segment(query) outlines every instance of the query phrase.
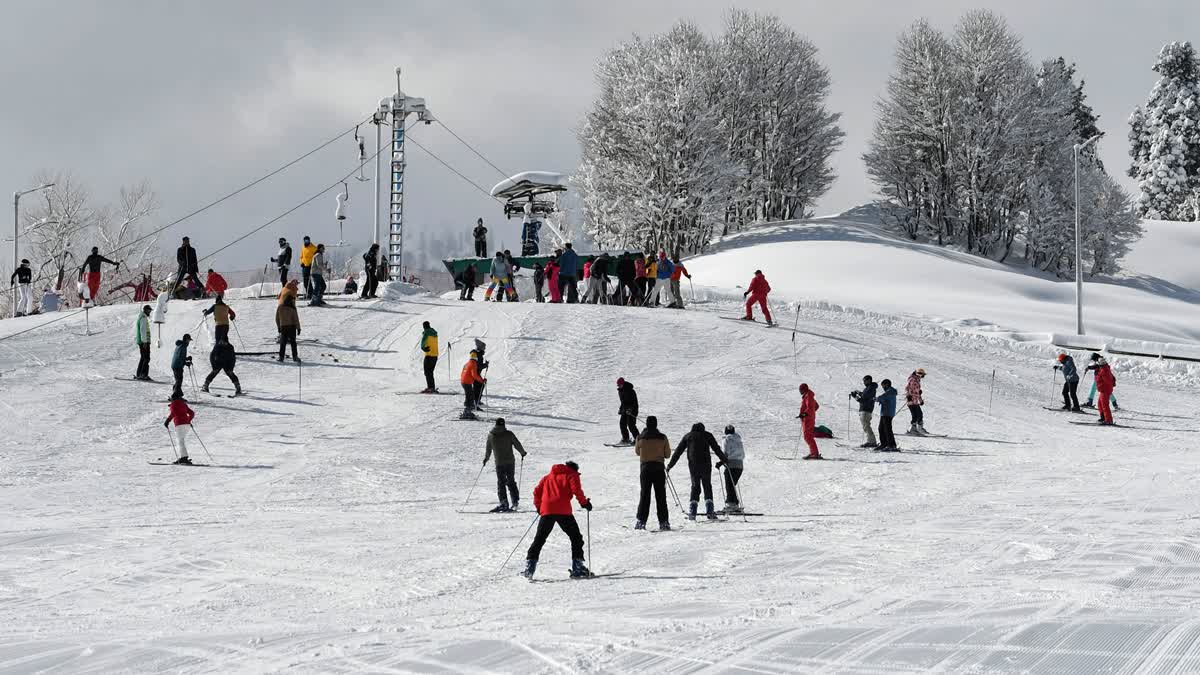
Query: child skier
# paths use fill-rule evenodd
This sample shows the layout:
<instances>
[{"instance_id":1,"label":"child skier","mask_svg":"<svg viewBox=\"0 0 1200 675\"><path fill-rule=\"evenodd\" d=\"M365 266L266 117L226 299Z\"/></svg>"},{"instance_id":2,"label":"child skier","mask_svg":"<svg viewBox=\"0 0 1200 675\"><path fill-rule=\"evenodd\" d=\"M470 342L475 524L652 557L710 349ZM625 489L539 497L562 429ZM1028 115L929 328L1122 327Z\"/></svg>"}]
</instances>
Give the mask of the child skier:
<instances>
[{"instance_id":1,"label":"child skier","mask_svg":"<svg viewBox=\"0 0 1200 675\"><path fill-rule=\"evenodd\" d=\"M928 435L923 425L923 400L922 381L926 374L924 368L917 368L909 377L906 384L906 400L911 416L911 425L908 435L924 436Z\"/></svg>"},{"instance_id":2,"label":"child skier","mask_svg":"<svg viewBox=\"0 0 1200 675\"><path fill-rule=\"evenodd\" d=\"M1094 370L1095 385L1099 395L1098 404L1101 425L1114 425L1110 403L1116 383L1116 379L1111 370L1111 366L1107 362L1100 354L1094 352L1091 356L1092 364L1088 366L1088 370Z\"/></svg>"},{"instance_id":3,"label":"child skier","mask_svg":"<svg viewBox=\"0 0 1200 675\"><path fill-rule=\"evenodd\" d=\"M183 375L184 368L192 365L192 358L187 353L188 347L192 339L190 334L184 334L181 339L176 341L176 347L173 353L171 364L172 371L174 378L174 385L172 396L178 395L182 397Z\"/></svg>"},{"instance_id":4,"label":"child skier","mask_svg":"<svg viewBox=\"0 0 1200 675\"><path fill-rule=\"evenodd\" d=\"M892 427L893 418L896 412L897 398L897 390L893 388L890 379L885 379L879 384L884 392L875 398L880 407L879 434L879 451L890 452L898 451Z\"/></svg>"},{"instance_id":5,"label":"child skier","mask_svg":"<svg viewBox=\"0 0 1200 675\"><path fill-rule=\"evenodd\" d=\"M486 465L490 457L494 454L499 504L492 512L503 513L518 510L519 490L514 476L516 463L513 452L514 446L523 460L527 454L522 445L513 432L507 429L503 418L497 418L494 427L488 434L483 464ZM508 498L511 493L511 506Z\"/></svg>"},{"instance_id":6,"label":"child skier","mask_svg":"<svg viewBox=\"0 0 1200 675\"><path fill-rule=\"evenodd\" d=\"M194 412L187 404L186 400L181 392L174 392L170 399L168 416L164 422L164 428L169 429L170 422L174 421L176 435L178 442L179 457L175 460L174 464L191 465L186 446L186 434L192 428L190 424L194 417Z\"/></svg>"},{"instance_id":7,"label":"child skier","mask_svg":"<svg viewBox=\"0 0 1200 675\"><path fill-rule=\"evenodd\" d=\"M744 320L753 321L753 306L758 303L761 308L768 326L774 324L767 303L767 297L771 289L761 270L756 270L747 290L743 295L746 299Z\"/></svg>"},{"instance_id":8,"label":"child skier","mask_svg":"<svg viewBox=\"0 0 1200 675\"><path fill-rule=\"evenodd\" d=\"M743 512L738 491L737 484L743 471L744 453L742 438L736 431L734 425L727 425L724 430L724 451L726 458L724 463L725 469L724 477L726 489L726 497L725 512L729 514ZM723 463L717 463L717 469L721 468Z\"/></svg>"},{"instance_id":9,"label":"child skier","mask_svg":"<svg viewBox=\"0 0 1200 675\"><path fill-rule=\"evenodd\" d=\"M798 417L801 421L803 438L810 451L803 459L808 460L815 460L822 459L816 442L815 429L816 413L820 406L815 399L815 394L804 382L798 387L803 399Z\"/></svg>"},{"instance_id":10,"label":"child skier","mask_svg":"<svg viewBox=\"0 0 1200 675\"><path fill-rule=\"evenodd\" d=\"M1095 378L1095 371L1096 367L1095 362L1099 355L1094 353L1091 359L1092 363L1087 366L1085 370L1093 372L1093 379L1088 398L1086 402L1082 404L1082 407L1091 408L1095 408L1094 403L1097 391L1097 384ZM1115 394L1109 394L1109 403L1113 410L1120 410Z\"/></svg>"},{"instance_id":11,"label":"child skier","mask_svg":"<svg viewBox=\"0 0 1200 675\"><path fill-rule=\"evenodd\" d=\"M645 430L638 436L635 446L635 454L640 458L640 494L634 529L643 530L649 514L651 493L653 490L656 503L660 530L670 530L669 515L666 492L666 473L664 462L671 456L671 447L666 436L658 430L656 416L647 416Z\"/></svg>"},{"instance_id":12,"label":"child skier","mask_svg":"<svg viewBox=\"0 0 1200 675\"><path fill-rule=\"evenodd\" d=\"M464 409L460 417L464 419L475 419L474 411L478 406L478 396L476 392L476 386L480 386L487 381L480 374L479 364L477 358L480 354L475 350L471 350L469 359L460 373L460 380L464 393Z\"/></svg>"},{"instance_id":13,"label":"child skier","mask_svg":"<svg viewBox=\"0 0 1200 675\"><path fill-rule=\"evenodd\" d=\"M667 467L667 472L672 469L686 448L691 484L688 520L695 520L698 507L698 500L703 489L707 518L711 520L717 519L714 507L711 480L712 463L710 457L710 452L716 455L721 462L725 462L727 458L711 433L706 431L702 423L697 422L678 444Z\"/></svg>"},{"instance_id":14,"label":"child skier","mask_svg":"<svg viewBox=\"0 0 1200 675\"><path fill-rule=\"evenodd\" d=\"M584 564L584 541L572 511L571 498L575 498L583 509L590 512L593 506L582 490L578 465L571 460L563 464L554 465L548 474L540 480L534 490L534 506L540 518L535 536L527 554L526 567L522 575L532 580L539 558L541 549L555 525L559 526L570 539L572 551L572 566L570 572L572 578L591 577L592 573Z\"/></svg>"}]
</instances>

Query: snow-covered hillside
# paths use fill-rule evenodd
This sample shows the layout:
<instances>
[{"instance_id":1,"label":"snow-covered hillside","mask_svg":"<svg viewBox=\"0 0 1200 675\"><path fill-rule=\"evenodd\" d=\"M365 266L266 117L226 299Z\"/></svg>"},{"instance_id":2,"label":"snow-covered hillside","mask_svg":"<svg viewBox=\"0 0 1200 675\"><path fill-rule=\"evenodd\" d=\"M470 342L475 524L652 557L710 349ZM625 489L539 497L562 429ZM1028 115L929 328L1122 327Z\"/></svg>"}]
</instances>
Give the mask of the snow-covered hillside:
<instances>
[{"instance_id":1,"label":"snow-covered hillside","mask_svg":"<svg viewBox=\"0 0 1200 675\"><path fill-rule=\"evenodd\" d=\"M727 672L1105 671L1193 672L1200 668L1196 431L1195 398L1119 369L1120 429L1071 425L1092 418L1044 410L1056 402L1048 347L959 335L913 321L804 308L797 333L729 320L740 310L733 301L712 300L682 311L586 306L469 303L397 294L368 304L334 298L326 310L302 309L303 399L298 399L299 367L247 355L237 367L248 397L199 397L196 426L218 466L189 468L146 464L171 452L162 424L169 387L115 380L134 373L133 306L92 311L90 337L79 316L6 340L47 317L0 321L0 552L0 672ZM714 431L731 422L746 436L747 467L742 486L747 508L765 515L714 523L686 523L673 505L674 533L632 531L639 465L631 450L602 446L617 439L616 377L636 383L643 415L655 414L672 442L698 420ZM835 291L830 275L847 280L845 302L883 298L899 305L916 259L933 274L962 263L945 254L869 239L861 270L820 261L848 243L845 235L769 247L802 265L791 279L766 252L743 261L734 246L693 267L705 284L745 283L740 271L763 267L781 292ZM818 393L820 422L846 434L848 393L865 373L899 382L918 365L928 369L926 427L946 438L902 439L903 454L879 455L821 442L829 462L797 462L796 385L807 381ZM437 380L451 394L472 337L489 342L488 415L503 415L531 453L521 471L522 513L486 516L496 497L490 465L464 507L482 458L487 422L457 422L458 396L423 396L417 343L422 319L432 322L444 342ZM532 516L528 494L537 477L567 458L580 462L584 489L597 505L590 518L591 568L616 575L571 583L565 536L552 535L534 585L516 577ZM931 277L945 292L914 299L904 312L1009 321L1016 305L1008 272L978 265L981 301L968 304L962 276ZM271 350L273 301L233 300L245 352ZM198 325L202 303L173 303L163 344ZM166 347L154 352L152 376L168 379ZM676 489L687 491L683 465L672 473ZM209 343L202 337L193 352L201 365Z\"/></svg>"},{"instance_id":2,"label":"snow-covered hillside","mask_svg":"<svg viewBox=\"0 0 1200 675\"><path fill-rule=\"evenodd\" d=\"M1123 262L1123 266L1130 274L1154 277L1192 292L1200 292L1200 222L1157 221L1143 221L1144 236L1134 244ZM1160 292L1165 294L1182 293L1179 289L1160 286Z\"/></svg>"},{"instance_id":3,"label":"snow-covered hillside","mask_svg":"<svg viewBox=\"0 0 1200 675\"><path fill-rule=\"evenodd\" d=\"M793 298L920 318L954 328L1011 334L1075 333L1075 283L941 247L908 241L880 228L876 223L847 214L791 223L783 223L727 237L704 256L687 262L696 283L724 287L747 284L754 269L763 269L773 288ZM1152 341L1200 343L1200 286L1193 260L1197 235L1167 223L1150 223L1147 242L1136 249L1130 267L1139 274L1110 282L1084 284L1084 321L1088 334ZM1158 259L1166 260L1162 277L1155 276Z\"/></svg>"}]
</instances>

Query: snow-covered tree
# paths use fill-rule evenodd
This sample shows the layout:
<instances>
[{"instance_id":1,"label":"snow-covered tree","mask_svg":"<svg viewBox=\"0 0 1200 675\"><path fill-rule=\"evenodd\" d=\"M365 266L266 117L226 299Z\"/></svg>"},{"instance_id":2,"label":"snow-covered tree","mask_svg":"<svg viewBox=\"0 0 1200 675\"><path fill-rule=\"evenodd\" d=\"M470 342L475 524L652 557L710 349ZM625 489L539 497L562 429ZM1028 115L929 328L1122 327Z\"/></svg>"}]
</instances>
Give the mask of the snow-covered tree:
<instances>
[{"instance_id":1,"label":"snow-covered tree","mask_svg":"<svg viewBox=\"0 0 1200 675\"><path fill-rule=\"evenodd\" d=\"M1200 191L1200 63L1191 44L1187 42L1171 42L1161 49L1154 70L1160 75L1144 108L1135 109L1130 118L1130 153L1133 160L1129 175L1138 181L1140 193L1137 203L1138 212L1146 218L1177 220L1200 219L1200 211L1192 206Z\"/></svg>"},{"instance_id":2,"label":"snow-covered tree","mask_svg":"<svg viewBox=\"0 0 1200 675\"><path fill-rule=\"evenodd\" d=\"M701 251L713 236L766 220L801 217L834 179L828 160L842 140L836 117L824 107L830 81L811 44L774 18L735 12L729 15L725 36L711 40L690 23L681 23L663 35L633 38L608 52L597 67L599 94L578 132L584 158L573 180L582 196L584 232L602 247L633 247L684 252Z\"/></svg>"}]
</instances>

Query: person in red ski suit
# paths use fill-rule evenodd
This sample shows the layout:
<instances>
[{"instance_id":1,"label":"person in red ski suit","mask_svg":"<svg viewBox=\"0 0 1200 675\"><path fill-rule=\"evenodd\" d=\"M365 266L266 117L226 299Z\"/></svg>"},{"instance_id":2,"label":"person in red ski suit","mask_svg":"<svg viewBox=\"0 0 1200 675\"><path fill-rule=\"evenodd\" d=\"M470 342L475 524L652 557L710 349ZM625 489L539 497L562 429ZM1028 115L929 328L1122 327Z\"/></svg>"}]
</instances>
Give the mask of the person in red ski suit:
<instances>
[{"instance_id":1,"label":"person in red ski suit","mask_svg":"<svg viewBox=\"0 0 1200 675\"><path fill-rule=\"evenodd\" d=\"M754 277L750 283L748 290L744 293L744 297L748 297L745 306L745 313L744 320L754 320L753 313L753 305L757 303L761 308L767 323L772 323L772 318L767 305L767 296L771 289L761 270L756 270Z\"/></svg>"},{"instance_id":2,"label":"person in red ski suit","mask_svg":"<svg viewBox=\"0 0 1200 675\"><path fill-rule=\"evenodd\" d=\"M540 516L535 536L527 553L526 568L522 575L531 579L535 571L542 547L556 524L567 534L571 543L573 561L570 573L571 577L586 577L592 575L584 564L584 541L572 511L571 498L575 498L582 508L590 512L593 506L582 490L578 464L572 461L562 464L554 465L548 474L540 480L533 492L534 508Z\"/></svg>"},{"instance_id":3,"label":"person in red ski suit","mask_svg":"<svg viewBox=\"0 0 1200 675\"><path fill-rule=\"evenodd\" d=\"M804 459L822 459L815 438L815 429L816 413L820 406L815 399L815 394L805 382L799 386L799 390L802 395L802 402L798 418L801 419L803 438L809 448L810 452Z\"/></svg>"},{"instance_id":4,"label":"person in red ski suit","mask_svg":"<svg viewBox=\"0 0 1200 675\"><path fill-rule=\"evenodd\" d=\"M169 413L164 423L164 427L169 429L170 422L174 421L178 443L179 457L175 460L174 464L191 464L186 447L186 436L191 427L191 422L194 417L194 412L188 405L182 393L177 392L172 394L169 404Z\"/></svg>"},{"instance_id":5,"label":"person in red ski suit","mask_svg":"<svg viewBox=\"0 0 1200 675\"><path fill-rule=\"evenodd\" d=\"M220 274L211 269L208 269L205 287L204 289L206 293L210 293L218 295L222 295L228 288L228 283Z\"/></svg>"},{"instance_id":6,"label":"person in red ski suit","mask_svg":"<svg viewBox=\"0 0 1200 675\"><path fill-rule=\"evenodd\" d=\"M1099 398L1098 407L1101 417L1101 424L1108 425L1114 425L1110 404L1110 400L1116 383L1116 379L1112 372L1109 364L1101 355L1094 353L1091 358L1093 364L1088 367L1095 370L1094 377Z\"/></svg>"}]
</instances>

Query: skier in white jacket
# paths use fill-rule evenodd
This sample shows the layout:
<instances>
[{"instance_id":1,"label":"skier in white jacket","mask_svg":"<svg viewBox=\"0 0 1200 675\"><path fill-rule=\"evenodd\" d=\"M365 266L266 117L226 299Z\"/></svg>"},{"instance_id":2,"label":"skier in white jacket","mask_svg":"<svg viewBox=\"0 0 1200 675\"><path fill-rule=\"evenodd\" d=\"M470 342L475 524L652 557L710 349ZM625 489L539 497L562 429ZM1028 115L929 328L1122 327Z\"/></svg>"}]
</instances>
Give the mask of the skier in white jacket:
<instances>
[{"instance_id":1,"label":"skier in white jacket","mask_svg":"<svg viewBox=\"0 0 1200 675\"><path fill-rule=\"evenodd\" d=\"M737 489L737 484L743 471L743 465L745 454L742 438L736 431L733 425L726 425L723 445L723 450L726 456L724 477L726 489L726 500L725 509L726 513L738 513L742 511L740 496ZM717 468L722 468L720 463Z\"/></svg>"}]
</instances>

